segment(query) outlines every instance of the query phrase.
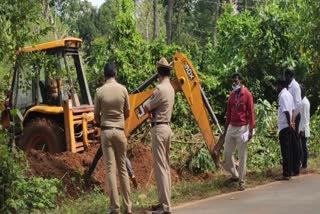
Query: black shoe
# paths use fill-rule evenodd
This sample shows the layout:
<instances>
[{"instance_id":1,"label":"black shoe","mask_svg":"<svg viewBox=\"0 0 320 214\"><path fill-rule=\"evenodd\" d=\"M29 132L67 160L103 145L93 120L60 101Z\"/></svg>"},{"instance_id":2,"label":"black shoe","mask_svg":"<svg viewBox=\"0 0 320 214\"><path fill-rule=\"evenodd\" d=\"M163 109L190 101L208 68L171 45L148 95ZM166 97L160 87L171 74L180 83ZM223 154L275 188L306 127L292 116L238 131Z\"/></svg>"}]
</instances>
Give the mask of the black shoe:
<instances>
[{"instance_id":1,"label":"black shoe","mask_svg":"<svg viewBox=\"0 0 320 214\"><path fill-rule=\"evenodd\" d=\"M296 173L292 173L292 176L299 176L301 174L298 172Z\"/></svg>"},{"instance_id":2,"label":"black shoe","mask_svg":"<svg viewBox=\"0 0 320 214\"><path fill-rule=\"evenodd\" d=\"M149 211L148 214L171 214L171 212L167 211L158 210L154 211Z\"/></svg>"},{"instance_id":3,"label":"black shoe","mask_svg":"<svg viewBox=\"0 0 320 214\"><path fill-rule=\"evenodd\" d=\"M229 185L235 182L238 182L240 180L238 178L232 177L228 179L224 182L224 185Z\"/></svg>"},{"instance_id":4,"label":"black shoe","mask_svg":"<svg viewBox=\"0 0 320 214\"><path fill-rule=\"evenodd\" d=\"M148 213L153 214L171 214L171 212L167 211L163 211L162 204L158 204L156 205L152 205L148 212L146 213L150 214Z\"/></svg>"},{"instance_id":5,"label":"black shoe","mask_svg":"<svg viewBox=\"0 0 320 214\"><path fill-rule=\"evenodd\" d=\"M307 167L303 167L305 168L301 168L300 171L301 174L308 174L308 171Z\"/></svg>"},{"instance_id":6,"label":"black shoe","mask_svg":"<svg viewBox=\"0 0 320 214\"><path fill-rule=\"evenodd\" d=\"M239 178L230 177L232 178L229 179L233 182L235 182L239 181Z\"/></svg>"},{"instance_id":7,"label":"black shoe","mask_svg":"<svg viewBox=\"0 0 320 214\"><path fill-rule=\"evenodd\" d=\"M160 204L156 204L158 205L152 205L149 210L150 211L156 211L163 206Z\"/></svg>"},{"instance_id":8,"label":"black shoe","mask_svg":"<svg viewBox=\"0 0 320 214\"><path fill-rule=\"evenodd\" d=\"M155 214L171 214L171 212L167 211L163 211L159 210L157 211L153 211L150 213Z\"/></svg>"},{"instance_id":9,"label":"black shoe","mask_svg":"<svg viewBox=\"0 0 320 214\"><path fill-rule=\"evenodd\" d=\"M238 192L239 191L244 191L245 189L245 185L243 183L239 184Z\"/></svg>"}]
</instances>

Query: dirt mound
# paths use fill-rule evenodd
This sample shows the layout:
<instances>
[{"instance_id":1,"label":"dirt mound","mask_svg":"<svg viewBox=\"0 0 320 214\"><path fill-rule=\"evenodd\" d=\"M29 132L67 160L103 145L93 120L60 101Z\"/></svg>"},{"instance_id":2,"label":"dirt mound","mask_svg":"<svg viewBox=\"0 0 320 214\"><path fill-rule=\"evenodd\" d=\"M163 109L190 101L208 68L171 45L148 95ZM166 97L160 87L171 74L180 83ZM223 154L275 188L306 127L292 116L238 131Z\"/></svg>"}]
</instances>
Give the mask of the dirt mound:
<instances>
[{"instance_id":1,"label":"dirt mound","mask_svg":"<svg viewBox=\"0 0 320 214\"><path fill-rule=\"evenodd\" d=\"M82 153L77 153L65 152L57 154L51 154L34 150L30 151L27 155L30 166L29 174L40 176L47 178L57 178L63 181L64 185L69 196L76 196L83 190L87 191L95 185L99 185L106 191L107 189L105 173L105 168L103 159L101 158L93 174L93 179L90 180L89 185L84 182L82 174L83 175L84 171L88 169L93 159L95 154L99 147L99 145L92 145L90 148ZM136 143L128 150L128 156L131 161L137 180L139 184L140 188L146 188L151 184L155 183L154 179L152 154L150 146L140 143ZM171 172L173 182L177 181L178 177L176 171L172 169Z\"/></svg>"},{"instance_id":2,"label":"dirt mound","mask_svg":"<svg viewBox=\"0 0 320 214\"><path fill-rule=\"evenodd\" d=\"M137 144L128 151L128 157L131 161L133 169L134 169L135 175L139 184L141 188L147 188L150 184L154 184L155 183L153 165L153 160L152 156L151 147L145 145L141 143ZM177 170L171 169L171 177L173 182L177 181L179 177L176 171Z\"/></svg>"},{"instance_id":3,"label":"dirt mound","mask_svg":"<svg viewBox=\"0 0 320 214\"><path fill-rule=\"evenodd\" d=\"M71 196L77 196L81 189L88 190L93 186L91 185L85 185L84 181L82 178L83 173L89 166L99 146L95 145L83 153L77 153L65 152L57 154L51 154L35 150L28 151L27 157L29 161L30 167L30 174L39 176L47 178L56 178L62 180L64 185L66 189L67 194ZM100 160L94 173L95 180L91 180L91 184L94 183L100 185L105 189L104 182L104 178L105 174L104 170L103 161Z\"/></svg>"}]
</instances>

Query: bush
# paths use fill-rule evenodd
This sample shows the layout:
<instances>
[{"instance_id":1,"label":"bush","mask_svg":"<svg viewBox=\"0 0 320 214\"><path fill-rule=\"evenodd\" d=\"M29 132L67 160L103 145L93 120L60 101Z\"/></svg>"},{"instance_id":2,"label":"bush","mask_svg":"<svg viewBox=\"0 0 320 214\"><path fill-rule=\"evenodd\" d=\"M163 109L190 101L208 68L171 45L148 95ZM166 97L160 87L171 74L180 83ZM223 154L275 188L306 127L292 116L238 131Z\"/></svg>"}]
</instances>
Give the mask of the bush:
<instances>
[{"instance_id":1,"label":"bush","mask_svg":"<svg viewBox=\"0 0 320 214\"><path fill-rule=\"evenodd\" d=\"M271 105L268 101L259 99L255 105L256 119L256 133L254 137L248 144L248 162L247 164L248 168L257 170L266 168L273 167L279 164L281 158L280 147L278 143L277 124L277 110L276 105Z\"/></svg>"},{"instance_id":2,"label":"bush","mask_svg":"<svg viewBox=\"0 0 320 214\"><path fill-rule=\"evenodd\" d=\"M0 135L0 213L23 212L31 211L35 209L54 208L56 197L61 194L59 191L61 184L59 180L55 179L46 179L39 177L26 177L27 161L24 154L14 148L9 148L6 143L7 141L5 134L1 130Z\"/></svg>"},{"instance_id":3,"label":"bush","mask_svg":"<svg viewBox=\"0 0 320 214\"><path fill-rule=\"evenodd\" d=\"M208 149L207 146L205 146L201 148L194 158L193 157L191 164L192 162L193 171L198 173L207 172L211 171L210 172L214 171L214 164L212 160L211 154L210 154Z\"/></svg>"},{"instance_id":4,"label":"bush","mask_svg":"<svg viewBox=\"0 0 320 214\"><path fill-rule=\"evenodd\" d=\"M310 123L311 135L309 140L308 143L309 154L310 158L314 158L319 157L320 153L320 140L318 136L317 137L317 133L319 133L320 129L320 123L319 125L320 117L320 107L318 107L318 108L311 118L310 121Z\"/></svg>"},{"instance_id":5,"label":"bush","mask_svg":"<svg viewBox=\"0 0 320 214\"><path fill-rule=\"evenodd\" d=\"M39 209L54 208L55 206L55 201L60 192L58 187L62 185L58 179L46 179L39 177L31 177L27 179L20 179L13 182L12 184L15 188L11 195L11 198L7 202L8 206L18 211L25 210Z\"/></svg>"}]
</instances>

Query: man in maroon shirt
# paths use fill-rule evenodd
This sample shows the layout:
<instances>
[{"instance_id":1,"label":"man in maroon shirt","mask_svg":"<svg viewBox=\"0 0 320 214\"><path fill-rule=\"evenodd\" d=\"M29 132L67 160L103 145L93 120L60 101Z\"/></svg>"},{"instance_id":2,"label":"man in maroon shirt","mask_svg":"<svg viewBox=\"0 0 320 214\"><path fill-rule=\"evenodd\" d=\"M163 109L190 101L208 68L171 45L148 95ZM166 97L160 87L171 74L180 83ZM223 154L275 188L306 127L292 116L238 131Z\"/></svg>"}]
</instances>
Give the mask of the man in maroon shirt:
<instances>
[{"instance_id":1,"label":"man in maroon shirt","mask_svg":"<svg viewBox=\"0 0 320 214\"><path fill-rule=\"evenodd\" d=\"M227 181L232 182L239 181L239 190L241 191L245 189L246 160L247 158L247 142L251 139L253 134L253 130L255 126L255 117L254 108L253 97L250 91L241 84L242 78L241 73L232 73L232 90L229 97L227 108L227 116L225 126L225 144L224 155L225 159L224 164L224 168L231 173L232 177ZM233 154L237 145L238 149L239 169L238 171L235 165L234 158Z\"/></svg>"}]
</instances>

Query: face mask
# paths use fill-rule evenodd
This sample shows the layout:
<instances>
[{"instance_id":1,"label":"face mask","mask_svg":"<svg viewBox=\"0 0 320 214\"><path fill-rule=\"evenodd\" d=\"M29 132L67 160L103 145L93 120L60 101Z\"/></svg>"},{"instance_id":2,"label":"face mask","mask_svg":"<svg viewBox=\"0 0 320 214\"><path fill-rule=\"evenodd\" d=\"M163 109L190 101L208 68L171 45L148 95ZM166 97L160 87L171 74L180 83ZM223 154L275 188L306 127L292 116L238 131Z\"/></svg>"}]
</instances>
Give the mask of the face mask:
<instances>
[{"instance_id":1,"label":"face mask","mask_svg":"<svg viewBox=\"0 0 320 214\"><path fill-rule=\"evenodd\" d=\"M241 87L240 85L232 85L232 89L235 91L239 90Z\"/></svg>"}]
</instances>

